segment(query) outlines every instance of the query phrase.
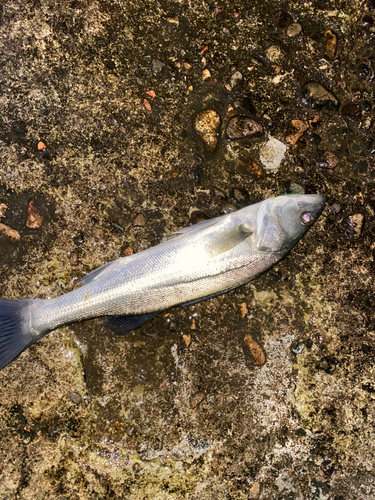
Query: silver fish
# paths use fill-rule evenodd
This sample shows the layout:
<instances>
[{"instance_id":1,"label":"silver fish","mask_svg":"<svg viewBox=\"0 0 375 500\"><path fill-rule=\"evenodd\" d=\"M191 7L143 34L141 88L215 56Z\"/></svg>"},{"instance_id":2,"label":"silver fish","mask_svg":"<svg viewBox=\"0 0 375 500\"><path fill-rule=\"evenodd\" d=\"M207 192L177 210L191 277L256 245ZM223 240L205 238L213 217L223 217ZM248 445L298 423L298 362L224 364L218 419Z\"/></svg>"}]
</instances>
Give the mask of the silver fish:
<instances>
[{"instance_id":1,"label":"silver fish","mask_svg":"<svg viewBox=\"0 0 375 500\"><path fill-rule=\"evenodd\" d=\"M93 318L100 317L103 324L120 335L131 331L162 311L174 306L192 304L227 292L255 278L283 258L316 220L325 206L326 198L320 195L285 195L263 201L225 215L182 229L160 244L131 256L124 257L108 263L88 274L80 281L81 287L59 297L50 299L0 300L0 370L29 346L51 331L61 326Z\"/></svg>"}]
</instances>

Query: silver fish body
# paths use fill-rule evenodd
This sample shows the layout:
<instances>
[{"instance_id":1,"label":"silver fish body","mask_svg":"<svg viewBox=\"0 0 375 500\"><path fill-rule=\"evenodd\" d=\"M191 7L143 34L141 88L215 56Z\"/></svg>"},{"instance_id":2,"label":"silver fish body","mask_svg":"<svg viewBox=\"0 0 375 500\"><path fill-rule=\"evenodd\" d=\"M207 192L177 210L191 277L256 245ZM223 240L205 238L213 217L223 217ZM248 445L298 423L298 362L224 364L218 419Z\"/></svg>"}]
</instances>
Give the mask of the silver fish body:
<instances>
[{"instance_id":1,"label":"silver fish body","mask_svg":"<svg viewBox=\"0 0 375 500\"><path fill-rule=\"evenodd\" d=\"M321 213L326 200L322 195L289 195L269 199L234 212L181 230L171 236L167 241L134 255L115 260L94 271L82 279L80 288L54 299L9 301L0 299L0 370L31 344L52 330L60 326L96 317L104 317L104 324L118 333L130 331L158 313L173 306L197 302L235 288L253 279L283 258L308 229Z\"/></svg>"}]
</instances>

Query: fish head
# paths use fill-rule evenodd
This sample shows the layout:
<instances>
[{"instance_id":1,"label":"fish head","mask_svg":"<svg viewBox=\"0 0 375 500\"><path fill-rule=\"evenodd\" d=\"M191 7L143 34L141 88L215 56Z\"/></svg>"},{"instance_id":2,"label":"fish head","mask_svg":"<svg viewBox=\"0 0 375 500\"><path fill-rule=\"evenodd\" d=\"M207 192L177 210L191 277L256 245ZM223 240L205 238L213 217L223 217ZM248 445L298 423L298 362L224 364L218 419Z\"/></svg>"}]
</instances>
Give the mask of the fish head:
<instances>
[{"instance_id":1,"label":"fish head","mask_svg":"<svg viewBox=\"0 0 375 500\"><path fill-rule=\"evenodd\" d=\"M268 199L261 203L259 209L257 216L256 231L256 246L259 251L276 252L286 252L293 247L296 242L302 237L318 218L324 207L327 199L325 196L314 194L308 195L286 195Z\"/></svg>"}]
</instances>

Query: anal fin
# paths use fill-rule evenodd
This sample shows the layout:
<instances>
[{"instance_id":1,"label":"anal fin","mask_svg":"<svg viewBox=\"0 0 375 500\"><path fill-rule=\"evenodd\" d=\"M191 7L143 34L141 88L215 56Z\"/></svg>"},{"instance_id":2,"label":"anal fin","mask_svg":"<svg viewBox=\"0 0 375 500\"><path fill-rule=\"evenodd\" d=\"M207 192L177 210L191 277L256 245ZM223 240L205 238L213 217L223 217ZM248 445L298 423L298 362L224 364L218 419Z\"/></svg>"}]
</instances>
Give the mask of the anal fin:
<instances>
[{"instance_id":1,"label":"anal fin","mask_svg":"<svg viewBox=\"0 0 375 500\"><path fill-rule=\"evenodd\" d=\"M113 331L118 335L123 335L128 333L136 329L149 320L158 315L161 311L154 312L138 315L129 315L123 316L119 315L107 316L99 319L100 323L105 327Z\"/></svg>"}]
</instances>

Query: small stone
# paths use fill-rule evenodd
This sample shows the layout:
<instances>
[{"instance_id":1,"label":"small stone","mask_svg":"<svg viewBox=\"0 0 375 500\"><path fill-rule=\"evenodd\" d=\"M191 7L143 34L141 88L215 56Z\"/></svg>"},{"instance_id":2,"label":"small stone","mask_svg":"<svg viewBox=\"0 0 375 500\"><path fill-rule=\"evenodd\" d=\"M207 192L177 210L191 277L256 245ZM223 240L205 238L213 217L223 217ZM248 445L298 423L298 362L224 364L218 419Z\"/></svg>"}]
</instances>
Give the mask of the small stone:
<instances>
[{"instance_id":1,"label":"small stone","mask_svg":"<svg viewBox=\"0 0 375 500\"><path fill-rule=\"evenodd\" d=\"M133 226L136 227L142 227L146 224L146 220L142 213L138 213L136 217L133 222Z\"/></svg>"},{"instance_id":2,"label":"small stone","mask_svg":"<svg viewBox=\"0 0 375 500\"><path fill-rule=\"evenodd\" d=\"M195 318L193 318L191 319L190 330L195 330L197 329L196 322Z\"/></svg>"},{"instance_id":3,"label":"small stone","mask_svg":"<svg viewBox=\"0 0 375 500\"><path fill-rule=\"evenodd\" d=\"M287 35L290 37L295 37L299 35L302 31L302 28L300 24L298 23L292 23L287 29Z\"/></svg>"},{"instance_id":4,"label":"small stone","mask_svg":"<svg viewBox=\"0 0 375 500\"><path fill-rule=\"evenodd\" d=\"M244 338L245 343L249 349L251 354L254 359L254 361L255 365L260 366L264 365L266 358L265 354L262 349L261 347L254 339L250 334L246 334Z\"/></svg>"},{"instance_id":5,"label":"small stone","mask_svg":"<svg viewBox=\"0 0 375 500\"><path fill-rule=\"evenodd\" d=\"M328 29L325 31L326 41L326 46L325 51L327 56L329 60L334 60L337 51L338 41L338 37L332 30Z\"/></svg>"},{"instance_id":6,"label":"small stone","mask_svg":"<svg viewBox=\"0 0 375 500\"><path fill-rule=\"evenodd\" d=\"M182 337L184 343L186 347L190 347L189 346L191 343L191 335L187 334L184 334Z\"/></svg>"},{"instance_id":7,"label":"small stone","mask_svg":"<svg viewBox=\"0 0 375 500\"><path fill-rule=\"evenodd\" d=\"M75 249L73 250L72 250L69 256L69 261L70 265L74 266L78 264L79 260L79 254L77 250Z\"/></svg>"},{"instance_id":8,"label":"small stone","mask_svg":"<svg viewBox=\"0 0 375 500\"><path fill-rule=\"evenodd\" d=\"M199 392L191 396L190 400L190 404L192 409L196 408L197 406L205 400L206 396L203 392Z\"/></svg>"},{"instance_id":9,"label":"small stone","mask_svg":"<svg viewBox=\"0 0 375 500\"><path fill-rule=\"evenodd\" d=\"M320 109L324 108L330 110L337 110L340 104L339 101L333 93L332 93L325 87L319 83L315 82L309 82L303 87L302 92L302 103L313 108Z\"/></svg>"},{"instance_id":10,"label":"small stone","mask_svg":"<svg viewBox=\"0 0 375 500\"><path fill-rule=\"evenodd\" d=\"M341 205L338 203L334 203L329 209L329 211L333 214L338 214L341 210Z\"/></svg>"},{"instance_id":11,"label":"small stone","mask_svg":"<svg viewBox=\"0 0 375 500\"><path fill-rule=\"evenodd\" d=\"M240 314L241 318L245 318L248 314L248 310L246 302L243 302L239 304Z\"/></svg>"},{"instance_id":12,"label":"small stone","mask_svg":"<svg viewBox=\"0 0 375 500\"><path fill-rule=\"evenodd\" d=\"M167 20L170 24L172 24L176 26L179 26L179 18L177 17L168 17Z\"/></svg>"},{"instance_id":13,"label":"small stone","mask_svg":"<svg viewBox=\"0 0 375 500\"><path fill-rule=\"evenodd\" d=\"M287 148L285 144L273 137L270 137L266 144L261 146L260 151L260 160L267 170L272 171L276 171L279 167L285 155Z\"/></svg>"},{"instance_id":14,"label":"small stone","mask_svg":"<svg viewBox=\"0 0 375 500\"><path fill-rule=\"evenodd\" d=\"M197 133L203 141L208 151L211 152L215 151L218 141L218 134L221 122L220 115L216 110L211 109L207 109L197 114L194 123L194 128Z\"/></svg>"},{"instance_id":15,"label":"small stone","mask_svg":"<svg viewBox=\"0 0 375 500\"><path fill-rule=\"evenodd\" d=\"M207 68L203 70L202 75L202 80L205 81L211 79L211 74L210 72Z\"/></svg>"},{"instance_id":16,"label":"small stone","mask_svg":"<svg viewBox=\"0 0 375 500\"><path fill-rule=\"evenodd\" d=\"M161 72L165 65L166 64L157 59L152 59L151 66L151 70L154 75L155 75Z\"/></svg>"},{"instance_id":17,"label":"small stone","mask_svg":"<svg viewBox=\"0 0 375 500\"><path fill-rule=\"evenodd\" d=\"M292 120L289 127L288 131L286 135L285 140L288 144L295 145L298 141L304 134L306 131L308 127L307 126L303 121L299 120Z\"/></svg>"},{"instance_id":18,"label":"small stone","mask_svg":"<svg viewBox=\"0 0 375 500\"><path fill-rule=\"evenodd\" d=\"M150 102L145 98L143 101L144 106L147 111L151 111L152 109Z\"/></svg>"},{"instance_id":19,"label":"small stone","mask_svg":"<svg viewBox=\"0 0 375 500\"><path fill-rule=\"evenodd\" d=\"M268 59L273 62L277 62L281 60L282 58L282 53L281 49L277 46L271 46L266 49L265 53Z\"/></svg>"},{"instance_id":20,"label":"small stone","mask_svg":"<svg viewBox=\"0 0 375 500\"><path fill-rule=\"evenodd\" d=\"M121 252L123 256L128 256L133 254L134 253L132 248L130 247L126 247L126 248L121 251L123 252Z\"/></svg>"},{"instance_id":21,"label":"small stone","mask_svg":"<svg viewBox=\"0 0 375 500\"><path fill-rule=\"evenodd\" d=\"M318 167L326 169L331 169L335 168L338 164L339 162L339 158L331 152L328 151L324 153L322 161L318 163Z\"/></svg>"},{"instance_id":22,"label":"small stone","mask_svg":"<svg viewBox=\"0 0 375 500\"><path fill-rule=\"evenodd\" d=\"M290 193L293 194L305 194L305 190L303 186L297 183L293 182L291 182L289 188Z\"/></svg>"},{"instance_id":23,"label":"small stone","mask_svg":"<svg viewBox=\"0 0 375 500\"><path fill-rule=\"evenodd\" d=\"M46 149L46 145L41 141L39 141L37 147L38 151L44 151Z\"/></svg>"},{"instance_id":24,"label":"small stone","mask_svg":"<svg viewBox=\"0 0 375 500\"><path fill-rule=\"evenodd\" d=\"M232 116L228 122L226 129L226 133L229 138L233 140L236 140L253 136L257 134L263 134L263 127L258 123L250 118L246 116L237 116Z\"/></svg>"},{"instance_id":25,"label":"small stone","mask_svg":"<svg viewBox=\"0 0 375 500\"><path fill-rule=\"evenodd\" d=\"M249 491L249 498L252 500L256 500L259 498L260 492L260 483L255 481Z\"/></svg>"},{"instance_id":26,"label":"small stone","mask_svg":"<svg viewBox=\"0 0 375 500\"><path fill-rule=\"evenodd\" d=\"M232 75L230 79L230 82L231 88L238 87L240 86L243 80L243 76L241 72L239 71L235 71Z\"/></svg>"},{"instance_id":27,"label":"small stone","mask_svg":"<svg viewBox=\"0 0 375 500\"><path fill-rule=\"evenodd\" d=\"M5 217L5 212L8 208L6 204L4 203L0 203L0 217L6 218Z\"/></svg>"},{"instance_id":28,"label":"small stone","mask_svg":"<svg viewBox=\"0 0 375 500\"><path fill-rule=\"evenodd\" d=\"M39 213L35 205L33 200L29 201L28 209L26 222L26 226L30 229L37 229L41 227L43 220L43 218Z\"/></svg>"},{"instance_id":29,"label":"small stone","mask_svg":"<svg viewBox=\"0 0 375 500\"><path fill-rule=\"evenodd\" d=\"M358 239L361 235L364 222L364 215L358 213L343 219L341 222L341 226L344 233L346 237L350 240L354 240Z\"/></svg>"},{"instance_id":30,"label":"small stone","mask_svg":"<svg viewBox=\"0 0 375 500\"><path fill-rule=\"evenodd\" d=\"M77 405L80 404L81 400L82 400L80 395L78 393L74 392L70 392L69 395L70 400L75 404Z\"/></svg>"},{"instance_id":31,"label":"small stone","mask_svg":"<svg viewBox=\"0 0 375 500\"><path fill-rule=\"evenodd\" d=\"M16 230L13 229L7 225L0 223L0 239L8 238L12 241L20 241L21 237L20 238L20 233Z\"/></svg>"}]
</instances>

